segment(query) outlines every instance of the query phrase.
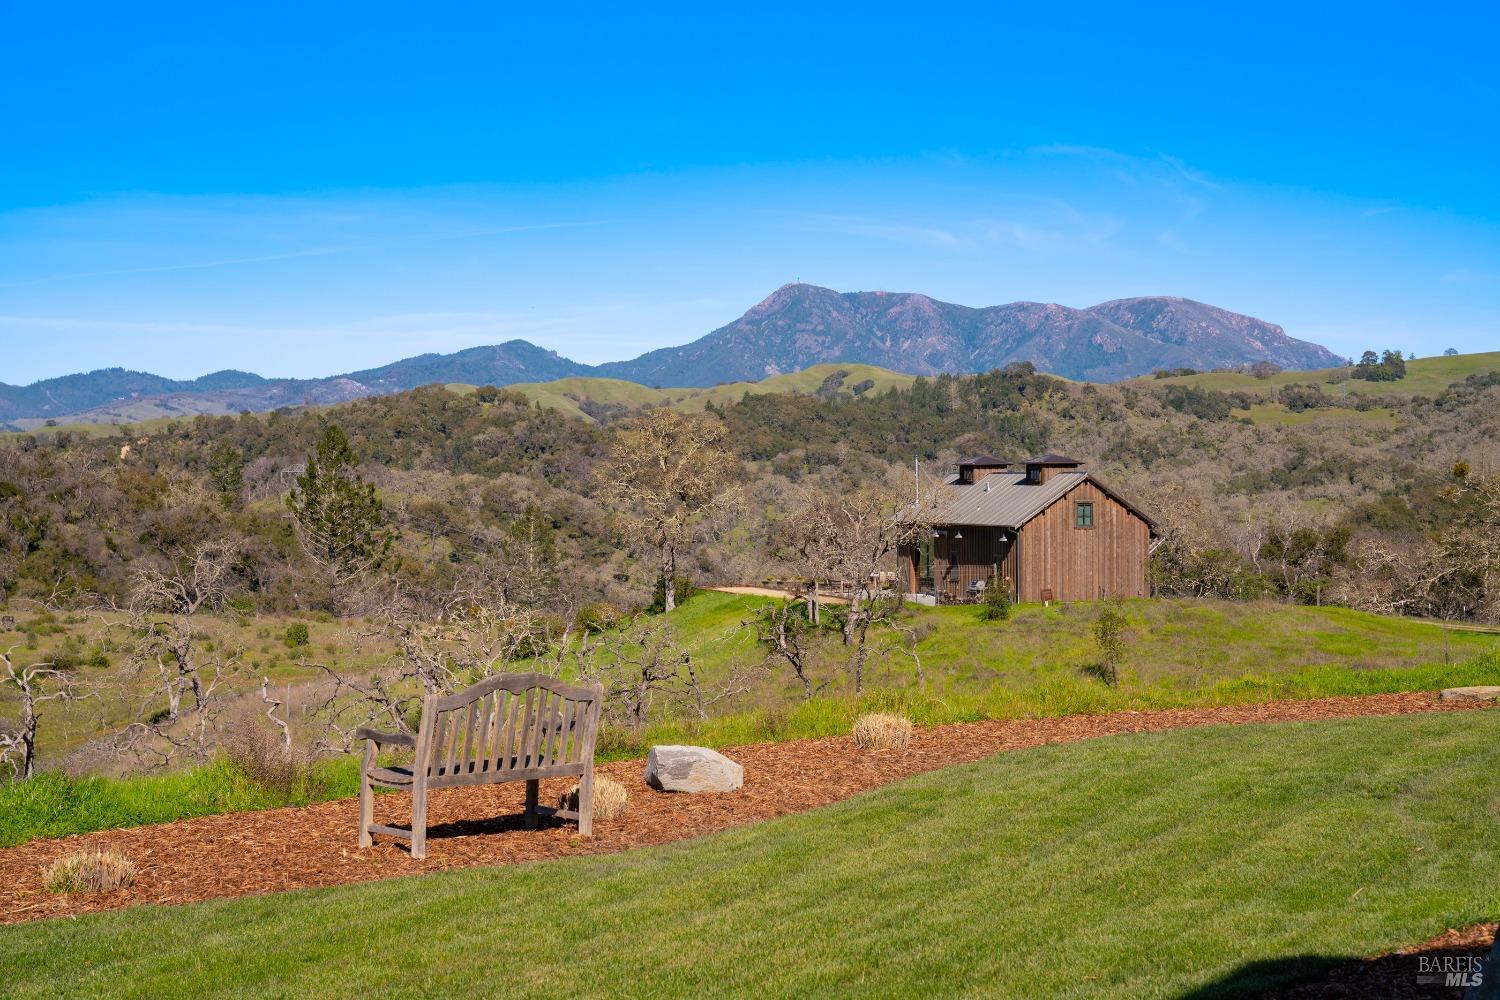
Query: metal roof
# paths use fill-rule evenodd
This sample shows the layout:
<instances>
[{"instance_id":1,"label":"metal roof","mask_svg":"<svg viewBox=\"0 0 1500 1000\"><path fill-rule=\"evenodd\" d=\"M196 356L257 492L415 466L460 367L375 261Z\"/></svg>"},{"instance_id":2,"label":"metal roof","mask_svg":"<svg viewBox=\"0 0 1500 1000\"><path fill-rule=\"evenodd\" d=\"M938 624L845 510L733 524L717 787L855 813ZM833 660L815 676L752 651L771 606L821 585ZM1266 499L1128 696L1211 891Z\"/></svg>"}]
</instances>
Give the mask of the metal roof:
<instances>
[{"instance_id":1,"label":"metal roof","mask_svg":"<svg viewBox=\"0 0 1500 1000\"><path fill-rule=\"evenodd\" d=\"M1083 464L1081 461L1055 453L1049 453L1042 456L1027 459L1025 464L1032 465L1061 466L1078 466Z\"/></svg>"},{"instance_id":2,"label":"metal roof","mask_svg":"<svg viewBox=\"0 0 1500 1000\"><path fill-rule=\"evenodd\" d=\"M962 466L991 467L1007 466L1014 463L991 455L977 455L962 460L955 464Z\"/></svg>"},{"instance_id":3,"label":"metal roof","mask_svg":"<svg viewBox=\"0 0 1500 1000\"><path fill-rule=\"evenodd\" d=\"M946 524L1018 528L1090 477L1084 472L1058 472L1040 484L1027 484L1023 474L1007 473L991 473L972 485L959 484L955 478L948 483L955 493L954 500L928 518L933 524Z\"/></svg>"}]
</instances>

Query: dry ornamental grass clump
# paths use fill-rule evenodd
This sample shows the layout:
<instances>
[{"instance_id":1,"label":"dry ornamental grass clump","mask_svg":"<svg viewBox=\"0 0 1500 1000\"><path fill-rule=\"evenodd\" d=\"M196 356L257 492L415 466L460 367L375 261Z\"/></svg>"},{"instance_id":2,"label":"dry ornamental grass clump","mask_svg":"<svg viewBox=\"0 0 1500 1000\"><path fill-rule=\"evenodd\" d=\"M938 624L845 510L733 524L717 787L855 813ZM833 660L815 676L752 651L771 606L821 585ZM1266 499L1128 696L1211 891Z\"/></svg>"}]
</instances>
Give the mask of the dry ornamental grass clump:
<instances>
[{"instance_id":1,"label":"dry ornamental grass clump","mask_svg":"<svg viewBox=\"0 0 1500 1000\"><path fill-rule=\"evenodd\" d=\"M52 864L46 875L46 886L49 891L60 893L99 892L131 887L135 874L134 864L117 848L105 848L70 855L59 859Z\"/></svg>"},{"instance_id":2,"label":"dry ornamental grass clump","mask_svg":"<svg viewBox=\"0 0 1500 1000\"><path fill-rule=\"evenodd\" d=\"M628 804L628 792L623 784L607 777L597 776L594 781L593 802L593 819L603 821L615 819L626 811ZM578 807L579 786L574 785L559 798L558 808L576 811Z\"/></svg>"},{"instance_id":3,"label":"dry ornamental grass clump","mask_svg":"<svg viewBox=\"0 0 1500 1000\"><path fill-rule=\"evenodd\" d=\"M909 745L913 731L913 724L904 717L882 713L869 713L856 718L852 733L855 744L863 749L904 749Z\"/></svg>"}]
</instances>

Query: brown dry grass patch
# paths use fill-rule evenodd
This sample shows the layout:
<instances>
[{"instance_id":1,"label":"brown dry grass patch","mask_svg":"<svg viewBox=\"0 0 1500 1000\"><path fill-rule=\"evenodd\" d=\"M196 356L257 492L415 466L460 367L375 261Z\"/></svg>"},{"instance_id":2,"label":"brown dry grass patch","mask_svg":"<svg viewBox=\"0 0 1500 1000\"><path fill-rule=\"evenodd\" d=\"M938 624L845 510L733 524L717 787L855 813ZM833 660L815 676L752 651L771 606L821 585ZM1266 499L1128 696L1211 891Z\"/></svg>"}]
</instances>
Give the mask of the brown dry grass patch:
<instances>
[{"instance_id":1,"label":"brown dry grass patch","mask_svg":"<svg viewBox=\"0 0 1500 1000\"><path fill-rule=\"evenodd\" d=\"M601 821L613 820L624 814L628 807L629 795L625 785L606 776L599 775L595 777L592 808L593 819ZM559 797L558 808L575 811L578 807L579 795L579 786L575 784Z\"/></svg>"},{"instance_id":2,"label":"brown dry grass patch","mask_svg":"<svg viewBox=\"0 0 1500 1000\"><path fill-rule=\"evenodd\" d=\"M912 722L901 716L883 713L868 713L857 718L852 728L852 736L856 745L863 749L905 749L910 745L914 729Z\"/></svg>"},{"instance_id":3,"label":"brown dry grass patch","mask_svg":"<svg viewBox=\"0 0 1500 1000\"><path fill-rule=\"evenodd\" d=\"M102 892L132 887L135 880L135 866L124 853L114 848L102 848L71 854L58 859L47 868L44 885L48 891L56 893Z\"/></svg>"}]
</instances>

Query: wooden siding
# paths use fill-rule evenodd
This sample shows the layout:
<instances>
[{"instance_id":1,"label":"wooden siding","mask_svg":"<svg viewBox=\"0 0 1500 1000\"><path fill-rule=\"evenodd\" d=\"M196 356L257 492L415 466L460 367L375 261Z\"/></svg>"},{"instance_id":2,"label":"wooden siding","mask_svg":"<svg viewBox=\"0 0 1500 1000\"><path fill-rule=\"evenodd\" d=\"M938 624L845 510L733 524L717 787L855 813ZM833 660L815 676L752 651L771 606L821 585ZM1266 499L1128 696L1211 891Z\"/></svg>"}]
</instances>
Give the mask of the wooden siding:
<instances>
[{"instance_id":1,"label":"wooden siding","mask_svg":"<svg viewBox=\"0 0 1500 1000\"><path fill-rule=\"evenodd\" d=\"M1149 594L1148 570L1149 524L1090 482L1085 480L1023 526L1019 535L1019 600L1029 602L1041 601L1043 589L1050 589L1055 600L1093 600L1103 597L1143 597ZM1093 502L1094 528L1075 528L1075 502Z\"/></svg>"}]
</instances>

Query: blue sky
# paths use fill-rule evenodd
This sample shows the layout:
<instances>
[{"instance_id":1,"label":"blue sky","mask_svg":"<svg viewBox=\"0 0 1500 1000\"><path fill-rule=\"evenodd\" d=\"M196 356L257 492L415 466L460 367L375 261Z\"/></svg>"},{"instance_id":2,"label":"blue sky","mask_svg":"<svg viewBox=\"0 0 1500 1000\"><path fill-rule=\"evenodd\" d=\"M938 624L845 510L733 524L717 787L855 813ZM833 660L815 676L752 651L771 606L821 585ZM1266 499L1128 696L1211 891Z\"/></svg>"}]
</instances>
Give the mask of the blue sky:
<instances>
[{"instance_id":1,"label":"blue sky","mask_svg":"<svg viewBox=\"0 0 1500 1000\"><path fill-rule=\"evenodd\" d=\"M1063 12L932 6L570 7L560 15L499 5L68 5L0 1L0 382L16 383L114 364L185 378L228 366L274 375L316 376L521 336L584 362L611 360L691 339L731 320L782 283L798 279L837 288L917 291L975 306L1029 298L1080 306L1127 295L1176 293L1256 315L1343 353L1393 346L1420 354L1500 348L1500 74L1491 50L1500 22L1482 8L1343 9L1074 6Z\"/></svg>"}]
</instances>

